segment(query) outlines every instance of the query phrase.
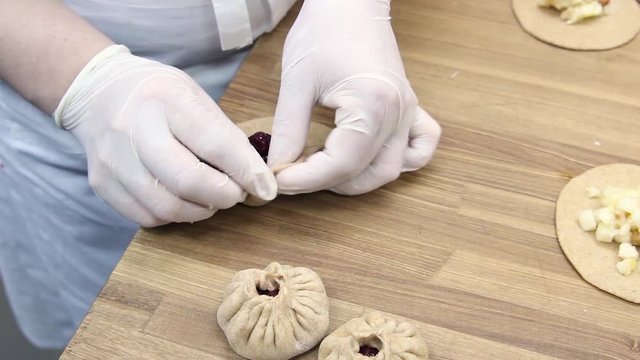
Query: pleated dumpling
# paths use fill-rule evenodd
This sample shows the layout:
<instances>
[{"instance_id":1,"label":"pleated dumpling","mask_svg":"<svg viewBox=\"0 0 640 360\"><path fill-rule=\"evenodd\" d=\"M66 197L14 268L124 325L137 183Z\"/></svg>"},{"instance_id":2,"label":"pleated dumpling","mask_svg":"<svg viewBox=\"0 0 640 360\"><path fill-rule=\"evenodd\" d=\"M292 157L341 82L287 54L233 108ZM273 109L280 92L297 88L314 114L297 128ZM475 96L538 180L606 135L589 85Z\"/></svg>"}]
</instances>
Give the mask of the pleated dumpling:
<instances>
[{"instance_id":1,"label":"pleated dumpling","mask_svg":"<svg viewBox=\"0 0 640 360\"><path fill-rule=\"evenodd\" d=\"M377 312L373 312L363 317L354 319L347 322L324 339L320 346L318 360L347 360L351 359L360 360L428 360L428 347L414 325L408 322L397 320Z\"/></svg>"},{"instance_id":2,"label":"pleated dumpling","mask_svg":"<svg viewBox=\"0 0 640 360\"><path fill-rule=\"evenodd\" d=\"M310 269L302 267L294 267L272 262L265 270L253 269L244 270L236 273L226 290L225 298L217 313L218 324L224 332L232 349L241 356L253 360L286 360L309 350L318 344L327 333L329 325L328 297L320 277Z\"/></svg>"}]
</instances>

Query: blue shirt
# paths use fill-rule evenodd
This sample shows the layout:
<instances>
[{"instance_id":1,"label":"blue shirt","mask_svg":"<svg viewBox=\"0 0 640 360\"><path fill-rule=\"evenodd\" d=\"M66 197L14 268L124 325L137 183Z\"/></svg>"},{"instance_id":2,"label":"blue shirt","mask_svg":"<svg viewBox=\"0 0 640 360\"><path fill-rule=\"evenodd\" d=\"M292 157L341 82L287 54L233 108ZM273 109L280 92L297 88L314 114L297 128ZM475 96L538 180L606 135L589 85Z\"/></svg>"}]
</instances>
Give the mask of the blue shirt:
<instances>
[{"instance_id":1,"label":"blue shirt","mask_svg":"<svg viewBox=\"0 0 640 360\"><path fill-rule=\"evenodd\" d=\"M49 115L42 113L4 83L0 82L0 215L0 271L11 306L21 329L30 341L41 348L62 348L67 344L138 228L135 224L123 218L96 196L88 183L86 160L83 149L70 133L57 128ZM191 75L217 101L245 57L247 50L223 50L212 0L66 0L66 4L117 43L125 45L135 54L181 68ZM238 24L246 28L241 22L249 20L252 40L271 29L279 18L272 11L269 0L246 0L246 13L238 15ZM74 54L61 54L61 60Z\"/></svg>"}]
</instances>

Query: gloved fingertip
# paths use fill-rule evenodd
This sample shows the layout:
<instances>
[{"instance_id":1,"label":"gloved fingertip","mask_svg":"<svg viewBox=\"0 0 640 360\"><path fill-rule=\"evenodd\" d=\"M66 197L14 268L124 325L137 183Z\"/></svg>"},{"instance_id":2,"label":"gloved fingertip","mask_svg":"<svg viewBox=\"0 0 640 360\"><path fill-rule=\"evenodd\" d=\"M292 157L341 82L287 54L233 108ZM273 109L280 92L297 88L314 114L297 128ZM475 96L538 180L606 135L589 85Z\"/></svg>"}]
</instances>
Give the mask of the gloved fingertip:
<instances>
[{"instance_id":1,"label":"gloved fingertip","mask_svg":"<svg viewBox=\"0 0 640 360\"><path fill-rule=\"evenodd\" d=\"M298 193L298 187L296 184L295 177L291 178L289 170L291 166L286 166L288 167L281 168L276 175L277 182L278 186L278 194L287 195L294 195Z\"/></svg>"},{"instance_id":2,"label":"gloved fingertip","mask_svg":"<svg viewBox=\"0 0 640 360\"><path fill-rule=\"evenodd\" d=\"M289 164L295 161L301 154L295 154L294 152L285 150L287 148L282 148L278 146L273 146L275 147L271 147L268 157L267 162L268 167L272 169L275 168L279 168L285 165L285 164Z\"/></svg>"},{"instance_id":3,"label":"gloved fingertip","mask_svg":"<svg viewBox=\"0 0 640 360\"><path fill-rule=\"evenodd\" d=\"M273 200L277 196L278 190L278 185L275 176L270 171L268 172L259 173L256 177L256 192L259 197L264 200L269 201Z\"/></svg>"},{"instance_id":4,"label":"gloved fingertip","mask_svg":"<svg viewBox=\"0 0 640 360\"><path fill-rule=\"evenodd\" d=\"M316 99L315 94L315 88L310 85L312 82L305 78L298 76L288 80L288 76L283 75L283 79L273 120L271 144L268 159L268 165L270 168L295 161L302 154L307 137L311 119L312 110Z\"/></svg>"}]
</instances>

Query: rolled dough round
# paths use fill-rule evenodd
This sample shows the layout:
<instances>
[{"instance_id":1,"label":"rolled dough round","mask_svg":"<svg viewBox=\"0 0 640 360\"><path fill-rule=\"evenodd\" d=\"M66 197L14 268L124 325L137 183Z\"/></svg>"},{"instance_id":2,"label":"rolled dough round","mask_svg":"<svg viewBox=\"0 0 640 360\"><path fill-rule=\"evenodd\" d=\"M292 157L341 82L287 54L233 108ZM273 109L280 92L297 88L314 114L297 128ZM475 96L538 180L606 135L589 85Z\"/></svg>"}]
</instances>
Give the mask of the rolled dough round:
<instances>
[{"instance_id":1,"label":"rolled dough round","mask_svg":"<svg viewBox=\"0 0 640 360\"><path fill-rule=\"evenodd\" d=\"M306 158L324 147L325 141L332 129L325 125L311 121L307 137L307 141L300 157L297 161L293 163L280 165L271 169L275 174L296 163L303 162ZM273 117L263 117L235 124L249 136L260 131L268 133L272 133ZM249 195L243 204L250 206L258 206L265 205L267 202Z\"/></svg>"},{"instance_id":2,"label":"rolled dough round","mask_svg":"<svg viewBox=\"0 0 640 360\"><path fill-rule=\"evenodd\" d=\"M585 191L587 187L594 186L600 189L609 186L628 188L637 188L640 184L640 166L628 164L610 164L593 168L574 178L566 185L560 194L556 207L556 229L559 243L566 256L583 279L600 289L623 299L636 303L640 303L640 269L636 269L632 274L625 276L618 273L615 266L619 259L617 255L618 249L617 243L604 243L596 241L593 232L585 232L579 226L577 220L578 214L583 210L599 206L598 199L589 199L586 195Z\"/></svg>"},{"instance_id":3,"label":"rolled dough round","mask_svg":"<svg viewBox=\"0 0 640 360\"><path fill-rule=\"evenodd\" d=\"M544 42L564 48L575 50L605 50L615 48L623 45L634 39L640 31L640 7L637 0L612 0L605 8L605 14L599 17L588 19L573 25L566 24L560 17L560 12L552 8L539 7L535 0L512 0L513 11L520 24L527 33Z\"/></svg>"}]
</instances>

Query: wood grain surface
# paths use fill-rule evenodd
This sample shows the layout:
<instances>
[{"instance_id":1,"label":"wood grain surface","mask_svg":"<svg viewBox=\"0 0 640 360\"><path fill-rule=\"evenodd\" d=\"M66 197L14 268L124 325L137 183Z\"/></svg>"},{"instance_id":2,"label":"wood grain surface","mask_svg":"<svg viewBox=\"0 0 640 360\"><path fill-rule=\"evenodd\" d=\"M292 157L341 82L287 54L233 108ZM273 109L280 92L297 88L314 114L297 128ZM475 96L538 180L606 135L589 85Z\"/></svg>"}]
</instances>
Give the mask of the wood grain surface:
<instances>
[{"instance_id":1,"label":"wood grain surface","mask_svg":"<svg viewBox=\"0 0 640 360\"><path fill-rule=\"evenodd\" d=\"M214 320L225 287L235 272L247 268L264 267L271 261L310 267L322 277L331 300L331 330L372 308L414 321L427 341L434 360L605 359L640 360L640 307L608 295L583 281L562 254L555 236L554 217L555 200L568 179L596 165L614 162L636 162L640 153L640 38L620 49L606 52L571 52L542 44L521 31L511 11L509 0L395 0L393 4L393 23L411 82L424 107L443 125L443 135L437 155L429 166L365 196L344 197L329 193L282 197L262 208L234 207L200 223L167 226L139 232L68 347L61 359L237 359ZM295 17L295 10L274 33L261 38L220 105L237 122L273 114L278 92L281 52L284 38ZM314 120L330 124L332 112L318 108ZM299 358L316 359L315 349Z\"/></svg>"}]
</instances>

